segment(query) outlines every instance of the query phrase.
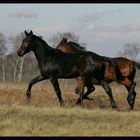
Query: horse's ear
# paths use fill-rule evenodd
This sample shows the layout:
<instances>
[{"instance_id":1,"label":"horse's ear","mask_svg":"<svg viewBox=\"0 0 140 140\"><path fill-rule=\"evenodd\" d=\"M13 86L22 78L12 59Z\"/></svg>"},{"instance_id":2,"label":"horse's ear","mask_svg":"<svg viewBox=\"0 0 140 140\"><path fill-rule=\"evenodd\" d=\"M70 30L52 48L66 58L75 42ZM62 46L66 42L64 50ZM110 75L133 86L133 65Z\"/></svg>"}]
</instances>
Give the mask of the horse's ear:
<instances>
[{"instance_id":1,"label":"horse's ear","mask_svg":"<svg viewBox=\"0 0 140 140\"><path fill-rule=\"evenodd\" d=\"M26 29L24 32L27 37L28 33L27 34Z\"/></svg>"},{"instance_id":2,"label":"horse's ear","mask_svg":"<svg viewBox=\"0 0 140 140\"><path fill-rule=\"evenodd\" d=\"M62 43L66 43L67 42L67 38L63 38L61 42Z\"/></svg>"},{"instance_id":3,"label":"horse's ear","mask_svg":"<svg viewBox=\"0 0 140 140\"><path fill-rule=\"evenodd\" d=\"M33 35L33 31L31 30L29 34L32 35Z\"/></svg>"}]
</instances>

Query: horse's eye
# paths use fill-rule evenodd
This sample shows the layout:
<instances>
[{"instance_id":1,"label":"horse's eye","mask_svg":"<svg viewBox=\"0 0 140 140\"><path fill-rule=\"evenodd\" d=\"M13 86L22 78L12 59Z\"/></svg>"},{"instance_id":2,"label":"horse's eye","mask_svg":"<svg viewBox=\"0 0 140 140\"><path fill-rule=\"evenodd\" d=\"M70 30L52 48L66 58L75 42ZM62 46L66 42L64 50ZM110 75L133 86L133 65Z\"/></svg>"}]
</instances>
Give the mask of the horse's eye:
<instances>
[{"instance_id":1,"label":"horse's eye","mask_svg":"<svg viewBox=\"0 0 140 140\"><path fill-rule=\"evenodd\" d=\"M27 42L28 42L32 39L28 39Z\"/></svg>"}]
</instances>

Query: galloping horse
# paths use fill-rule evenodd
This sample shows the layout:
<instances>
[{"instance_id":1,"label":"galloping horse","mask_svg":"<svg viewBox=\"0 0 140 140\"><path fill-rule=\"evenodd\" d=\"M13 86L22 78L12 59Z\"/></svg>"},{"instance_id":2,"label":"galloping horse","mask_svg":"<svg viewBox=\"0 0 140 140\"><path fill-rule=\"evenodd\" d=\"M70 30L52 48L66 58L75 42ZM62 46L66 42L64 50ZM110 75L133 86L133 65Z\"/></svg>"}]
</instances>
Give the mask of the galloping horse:
<instances>
[{"instance_id":1,"label":"galloping horse","mask_svg":"<svg viewBox=\"0 0 140 140\"><path fill-rule=\"evenodd\" d=\"M27 101L30 101L31 97L31 89L34 84L40 81L50 79L60 103L60 105L63 105L63 100L61 96L61 91L59 87L58 79L60 78L64 78L66 79L71 78L75 78L79 76L81 77L79 88L80 92L79 96L76 102L77 105L81 104L82 102L85 84L88 85L91 83L90 79L91 75L95 77L98 82L105 88L106 92L110 95L110 99L112 107L112 108L116 108L116 105L114 100L112 96L112 92L108 92L108 88L109 86L105 80L104 79L105 63L107 62L112 63L116 70L115 73L119 69L117 63L114 63L114 61L106 59L95 53L91 52L85 52L71 53L67 54L57 49L55 49L49 46L42 38L35 35L34 35L32 31L31 30L28 34L25 30L25 37L22 41L22 43L20 47L17 51L18 56L22 57L23 56L31 51L33 51L38 62L38 67L40 71L40 73L37 77L30 81L27 91L26 90ZM123 79L122 75L118 75L121 73L116 73L116 74L119 79Z\"/></svg>"},{"instance_id":2,"label":"galloping horse","mask_svg":"<svg viewBox=\"0 0 140 140\"><path fill-rule=\"evenodd\" d=\"M134 80L136 71L136 65L140 70L140 64L138 64L138 63L122 57L115 57L117 58L112 58L118 65L123 76L124 76L124 80L119 80L116 78L114 69L111 63L106 62L105 69L104 78L107 82L108 83L112 83L110 82L114 81L125 86L127 89L128 93L127 100L130 106L130 109L133 109L136 95L135 89L136 83ZM67 53L76 52L85 52L86 50L85 48L81 46L77 43L69 41L68 43L66 38L63 38L60 43L56 48L62 51L63 52ZM87 99L91 99L88 96L89 94L95 90L95 88L93 88L87 87L87 91L83 96L83 98ZM78 95L79 91L79 86L81 79L81 77L78 77L76 78L78 86L75 90L75 91ZM92 83L96 85L100 85L102 83L99 83L93 76L92 81ZM112 89L107 89L110 90Z\"/></svg>"}]
</instances>

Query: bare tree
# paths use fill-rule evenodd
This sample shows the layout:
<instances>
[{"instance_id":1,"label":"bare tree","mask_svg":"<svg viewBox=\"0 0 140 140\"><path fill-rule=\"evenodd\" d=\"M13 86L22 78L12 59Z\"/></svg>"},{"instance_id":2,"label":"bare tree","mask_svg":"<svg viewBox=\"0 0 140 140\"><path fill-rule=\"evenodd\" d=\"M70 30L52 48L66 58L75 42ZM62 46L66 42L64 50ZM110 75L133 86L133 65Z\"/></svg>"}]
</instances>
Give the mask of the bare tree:
<instances>
[{"instance_id":1,"label":"bare tree","mask_svg":"<svg viewBox=\"0 0 140 140\"><path fill-rule=\"evenodd\" d=\"M0 33L0 56L2 60L2 79L4 83L5 81L5 56L6 58L5 54L7 50L6 45L6 36L5 38L4 34Z\"/></svg>"},{"instance_id":2,"label":"bare tree","mask_svg":"<svg viewBox=\"0 0 140 140\"><path fill-rule=\"evenodd\" d=\"M4 55L5 54L7 50L6 45L6 36L5 38L4 34L0 33L0 55Z\"/></svg>"},{"instance_id":3,"label":"bare tree","mask_svg":"<svg viewBox=\"0 0 140 140\"><path fill-rule=\"evenodd\" d=\"M138 55L140 51L140 47L137 43L131 44L133 43L128 43L122 46L124 47L123 51L119 51L118 56L123 56L130 59L135 60L136 60Z\"/></svg>"},{"instance_id":4,"label":"bare tree","mask_svg":"<svg viewBox=\"0 0 140 140\"><path fill-rule=\"evenodd\" d=\"M15 36L16 37L11 36L13 37L10 37L10 39L13 45L13 52L16 58L15 67L13 75L14 81L16 81L20 82L22 78L23 68L24 61L24 57L20 58L17 56L16 52L19 47L21 44L23 37L24 39L24 34L22 31L21 33ZM19 64L19 70L17 69L18 67Z\"/></svg>"},{"instance_id":5,"label":"bare tree","mask_svg":"<svg viewBox=\"0 0 140 140\"><path fill-rule=\"evenodd\" d=\"M52 45L52 47L55 47L59 44L63 37L67 38L69 41L73 41L78 42L79 38L79 36L76 36L74 33L70 32L61 33L57 32L57 33L52 35L49 40L49 41Z\"/></svg>"}]
</instances>

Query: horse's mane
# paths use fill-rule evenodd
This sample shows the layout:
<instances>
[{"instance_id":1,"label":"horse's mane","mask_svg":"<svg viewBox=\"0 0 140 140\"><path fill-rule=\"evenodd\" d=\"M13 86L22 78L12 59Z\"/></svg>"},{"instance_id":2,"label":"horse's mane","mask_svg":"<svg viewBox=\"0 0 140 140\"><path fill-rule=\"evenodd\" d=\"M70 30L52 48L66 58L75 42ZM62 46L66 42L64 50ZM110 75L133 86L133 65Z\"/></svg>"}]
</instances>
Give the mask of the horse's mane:
<instances>
[{"instance_id":1,"label":"horse's mane","mask_svg":"<svg viewBox=\"0 0 140 140\"><path fill-rule=\"evenodd\" d=\"M41 42L48 45L46 41L42 39L42 36L39 36L33 35L34 38L36 38Z\"/></svg>"},{"instance_id":2,"label":"horse's mane","mask_svg":"<svg viewBox=\"0 0 140 140\"><path fill-rule=\"evenodd\" d=\"M86 51L86 48L81 46L79 46L81 45L75 42L69 41L70 42L66 42L71 46L74 47L76 50L81 51ZM53 49L53 48L49 46L45 40L43 40L41 36L38 36L34 35L34 37L41 41L41 42L45 44L52 49Z\"/></svg>"},{"instance_id":3,"label":"horse's mane","mask_svg":"<svg viewBox=\"0 0 140 140\"><path fill-rule=\"evenodd\" d=\"M37 39L44 44L44 47L46 47L52 50L53 50L55 49L50 46L48 44L45 40L42 39L42 36L38 36L34 35L32 36Z\"/></svg>"},{"instance_id":4,"label":"horse's mane","mask_svg":"<svg viewBox=\"0 0 140 140\"><path fill-rule=\"evenodd\" d=\"M68 42L67 43L79 51L86 51L86 48L81 46L79 46L81 45L75 42L70 41Z\"/></svg>"}]
</instances>

